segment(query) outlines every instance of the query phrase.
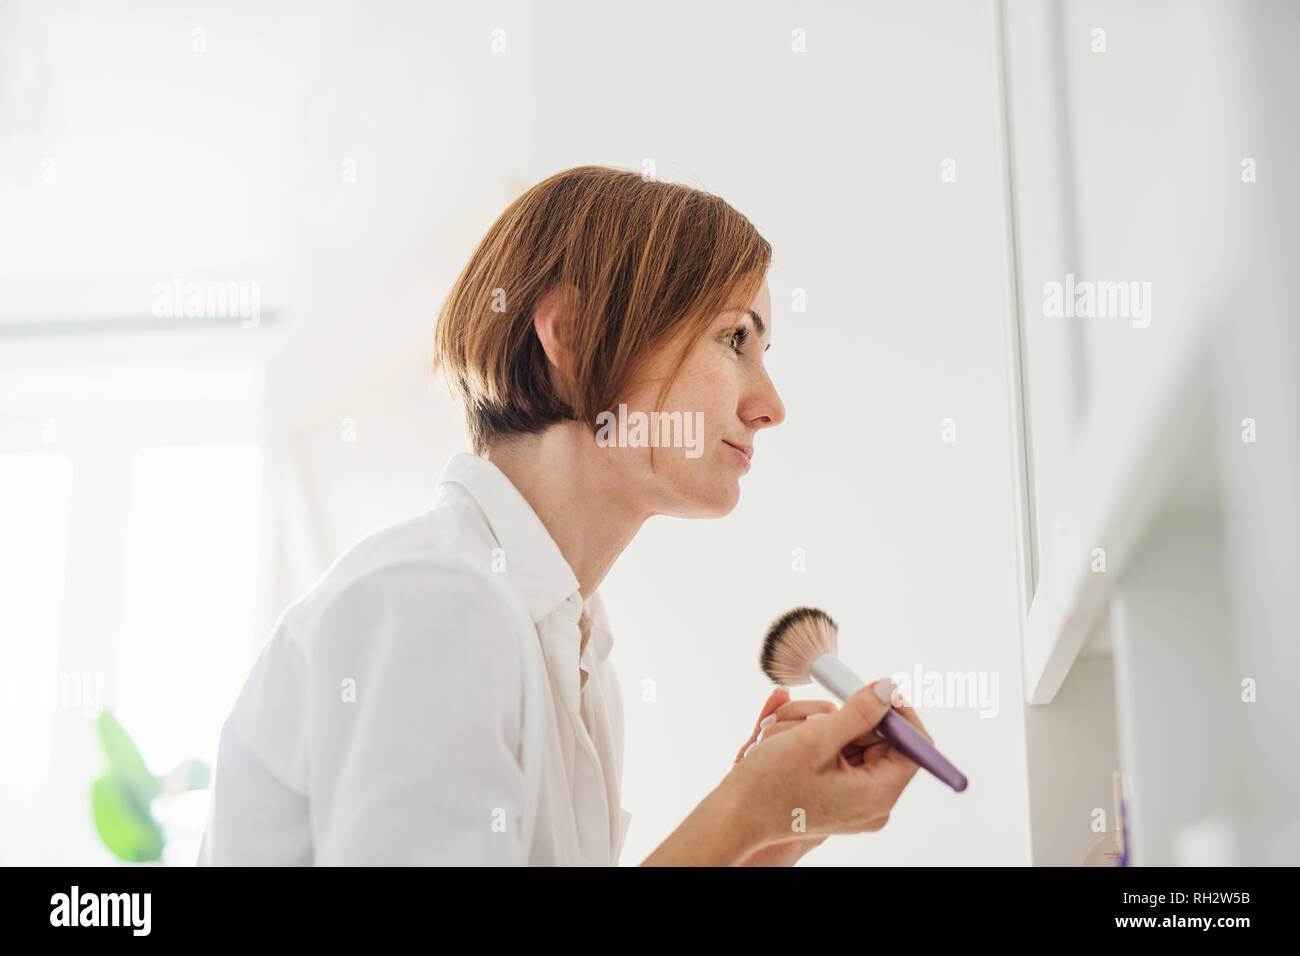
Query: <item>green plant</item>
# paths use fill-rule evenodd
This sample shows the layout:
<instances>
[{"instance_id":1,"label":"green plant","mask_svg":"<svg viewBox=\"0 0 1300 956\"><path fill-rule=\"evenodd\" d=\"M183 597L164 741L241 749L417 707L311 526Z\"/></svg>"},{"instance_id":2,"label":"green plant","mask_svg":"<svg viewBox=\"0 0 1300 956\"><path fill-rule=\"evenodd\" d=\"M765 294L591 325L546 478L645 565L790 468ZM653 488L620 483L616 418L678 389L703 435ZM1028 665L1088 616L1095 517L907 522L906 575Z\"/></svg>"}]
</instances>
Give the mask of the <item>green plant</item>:
<instances>
[{"instance_id":1,"label":"green plant","mask_svg":"<svg viewBox=\"0 0 1300 956\"><path fill-rule=\"evenodd\" d=\"M97 720L97 729L108 763L107 771L93 782L91 793L92 810L98 835L111 852L121 860L129 862L149 862L161 859L165 839L161 828L153 817L151 805L159 795L170 795L207 786L210 775L208 765L201 760L184 760L164 777L155 776L149 770L138 748L111 712L102 710Z\"/></svg>"}]
</instances>

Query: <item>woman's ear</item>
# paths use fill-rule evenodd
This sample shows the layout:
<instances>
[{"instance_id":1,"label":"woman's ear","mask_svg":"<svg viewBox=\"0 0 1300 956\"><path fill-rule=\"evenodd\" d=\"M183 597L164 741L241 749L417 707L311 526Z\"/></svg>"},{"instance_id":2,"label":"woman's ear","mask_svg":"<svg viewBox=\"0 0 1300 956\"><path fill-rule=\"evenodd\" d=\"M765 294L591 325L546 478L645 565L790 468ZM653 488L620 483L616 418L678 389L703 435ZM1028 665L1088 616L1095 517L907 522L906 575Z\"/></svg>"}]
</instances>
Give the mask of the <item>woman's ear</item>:
<instances>
[{"instance_id":1,"label":"woman's ear","mask_svg":"<svg viewBox=\"0 0 1300 956\"><path fill-rule=\"evenodd\" d=\"M573 369L571 356L563 341L569 337L561 333L569 326L577 300L576 289L570 285L552 287L533 309L533 322L535 331L549 362L552 379L561 398L568 402L568 384L571 380Z\"/></svg>"}]
</instances>

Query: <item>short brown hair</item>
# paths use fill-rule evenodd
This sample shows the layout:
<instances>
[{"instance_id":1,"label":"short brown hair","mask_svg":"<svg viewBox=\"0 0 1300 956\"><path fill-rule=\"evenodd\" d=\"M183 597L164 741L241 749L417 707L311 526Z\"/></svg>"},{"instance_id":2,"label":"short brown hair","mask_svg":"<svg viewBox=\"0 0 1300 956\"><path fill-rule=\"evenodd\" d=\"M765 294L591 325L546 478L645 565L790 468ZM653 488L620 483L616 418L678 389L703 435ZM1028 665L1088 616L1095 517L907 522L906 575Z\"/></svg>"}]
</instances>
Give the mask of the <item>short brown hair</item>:
<instances>
[{"instance_id":1,"label":"short brown hair","mask_svg":"<svg viewBox=\"0 0 1300 956\"><path fill-rule=\"evenodd\" d=\"M518 196L489 229L450 291L437 319L433 364L464 403L469 438L475 454L484 454L493 438L535 432L561 420L587 421L595 431L598 412L612 410L654 348L682 338L683 346L659 399L667 394L696 335L740 299L742 310L758 292L771 259L771 247L749 220L717 196L689 186L644 179L636 172L584 165L555 174ZM533 327L533 310L552 288L577 289L563 344L573 357L572 406L557 394L550 379L547 357Z\"/></svg>"}]
</instances>

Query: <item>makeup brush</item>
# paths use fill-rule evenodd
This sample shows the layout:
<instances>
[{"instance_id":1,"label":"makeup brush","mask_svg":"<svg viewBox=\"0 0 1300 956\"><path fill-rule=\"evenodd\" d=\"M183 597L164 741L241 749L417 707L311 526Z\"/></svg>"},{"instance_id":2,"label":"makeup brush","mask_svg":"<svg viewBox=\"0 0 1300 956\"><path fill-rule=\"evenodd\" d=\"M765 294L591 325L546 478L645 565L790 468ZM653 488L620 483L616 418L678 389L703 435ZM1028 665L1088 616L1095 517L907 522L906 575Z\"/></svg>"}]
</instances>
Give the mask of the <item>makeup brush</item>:
<instances>
[{"instance_id":1,"label":"makeup brush","mask_svg":"<svg viewBox=\"0 0 1300 956\"><path fill-rule=\"evenodd\" d=\"M866 685L837 655L838 627L826 612L810 607L798 607L782 615L770 627L764 639L760 659L760 666L766 676L778 685L801 685L816 681L843 701ZM941 755L905 717L891 709L875 729L876 734L959 793L967 787L967 778Z\"/></svg>"}]
</instances>

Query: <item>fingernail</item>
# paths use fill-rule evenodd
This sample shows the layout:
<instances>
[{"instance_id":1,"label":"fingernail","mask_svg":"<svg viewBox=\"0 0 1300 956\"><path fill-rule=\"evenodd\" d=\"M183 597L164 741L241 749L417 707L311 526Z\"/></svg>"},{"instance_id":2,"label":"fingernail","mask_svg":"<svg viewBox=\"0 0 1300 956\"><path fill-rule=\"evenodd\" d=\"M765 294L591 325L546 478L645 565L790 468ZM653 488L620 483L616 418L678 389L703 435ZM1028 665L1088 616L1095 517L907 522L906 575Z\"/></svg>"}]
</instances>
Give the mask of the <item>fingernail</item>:
<instances>
[{"instance_id":1,"label":"fingernail","mask_svg":"<svg viewBox=\"0 0 1300 956\"><path fill-rule=\"evenodd\" d=\"M806 719L810 719L829 716L824 712L814 712L816 713L809 714Z\"/></svg>"},{"instance_id":2,"label":"fingernail","mask_svg":"<svg viewBox=\"0 0 1300 956\"><path fill-rule=\"evenodd\" d=\"M760 723L760 730L765 728L771 724L776 720L776 714L774 713L763 719Z\"/></svg>"},{"instance_id":3,"label":"fingernail","mask_svg":"<svg viewBox=\"0 0 1300 956\"><path fill-rule=\"evenodd\" d=\"M897 684L891 679L877 682L874 687L874 691L877 697L884 703L890 703L893 692L897 689Z\"/></svg>"}]
</instances>

